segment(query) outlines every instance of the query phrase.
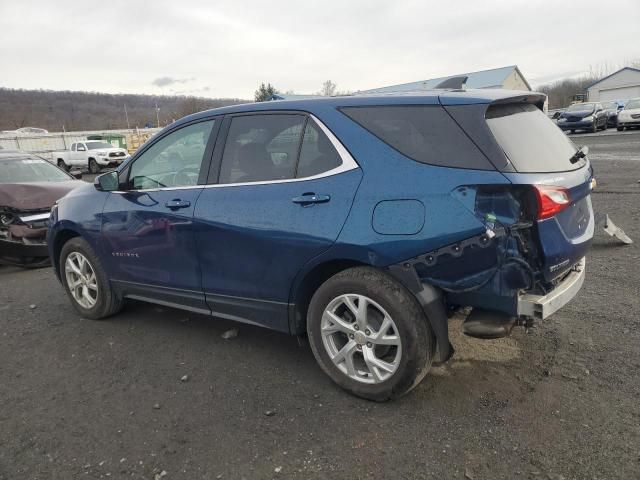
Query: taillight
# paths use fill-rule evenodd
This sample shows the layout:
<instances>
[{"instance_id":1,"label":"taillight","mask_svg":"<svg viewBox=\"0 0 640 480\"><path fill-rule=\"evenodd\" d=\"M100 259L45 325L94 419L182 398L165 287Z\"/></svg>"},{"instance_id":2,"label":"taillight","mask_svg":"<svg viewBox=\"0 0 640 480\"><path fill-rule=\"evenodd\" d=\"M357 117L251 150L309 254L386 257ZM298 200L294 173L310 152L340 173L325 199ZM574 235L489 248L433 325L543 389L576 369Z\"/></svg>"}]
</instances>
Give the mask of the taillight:
<instances>
[{"instance_id":1,"label":"taillight","mask_svg":"<svg viewBox=\"0 0 640 480\"><path fill-rule=\"evenodd\" d=\"M544 219L552 217L569 206L570 202L569 194L567 189L562 187L542 185L534 185L538 206L537 219Z\"/></svg>"}]
</instances>

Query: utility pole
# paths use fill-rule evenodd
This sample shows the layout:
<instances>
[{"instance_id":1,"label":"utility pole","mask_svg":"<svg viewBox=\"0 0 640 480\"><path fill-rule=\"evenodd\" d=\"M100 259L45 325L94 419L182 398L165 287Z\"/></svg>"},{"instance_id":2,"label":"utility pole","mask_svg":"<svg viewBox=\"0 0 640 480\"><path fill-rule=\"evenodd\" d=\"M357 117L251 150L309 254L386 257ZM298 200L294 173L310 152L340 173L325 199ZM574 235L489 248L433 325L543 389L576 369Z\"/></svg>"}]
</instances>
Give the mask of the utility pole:
<instances>
[{"instance_id":1,"label":"utility pole","mask_svg":"<svg viewBox=\"0 0 640 480\"><path fill-rule=\"evenodd\" d=\"M124 105L125 118L126 116L127 129L131 130L130 129L130 127L128 115L126 106L126 102Z\"/></svg>"},{"instance_id":2,"label":"utility pole","mask_svg":"<svg viewBox=\"0 0 640 480\"><path fill-rule=\"evenodd\" d=\"M157 121L157 127L160 128L159 113L159 108L157 104L157 102L155 105Z\"/></svg>"}]
</instances>

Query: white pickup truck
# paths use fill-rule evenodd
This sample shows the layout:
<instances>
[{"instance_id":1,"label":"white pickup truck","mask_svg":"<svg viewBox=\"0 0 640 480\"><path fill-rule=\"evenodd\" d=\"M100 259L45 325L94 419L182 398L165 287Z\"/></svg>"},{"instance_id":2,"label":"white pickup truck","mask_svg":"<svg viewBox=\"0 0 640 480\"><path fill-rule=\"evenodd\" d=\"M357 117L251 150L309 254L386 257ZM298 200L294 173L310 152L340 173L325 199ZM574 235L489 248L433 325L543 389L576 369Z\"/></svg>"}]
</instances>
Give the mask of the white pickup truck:
<instances>
[{"instance_id":1,"label":"white pickup truck","mask_svg":"<svg viewBox=\"0 0 640 480\"><path fill-rule=\"evenodd\" d=\"M92 173L99 173L101 168L106 167L116 167L129 157L127 150L120 148L114 147L110 144L103 141L95 140L88 140L80 142L73 143L70 150L66 151L53 152L51 157L53 162L63 169L68 170L72 167L86 168Z\"/></svg>"}]
</instances>

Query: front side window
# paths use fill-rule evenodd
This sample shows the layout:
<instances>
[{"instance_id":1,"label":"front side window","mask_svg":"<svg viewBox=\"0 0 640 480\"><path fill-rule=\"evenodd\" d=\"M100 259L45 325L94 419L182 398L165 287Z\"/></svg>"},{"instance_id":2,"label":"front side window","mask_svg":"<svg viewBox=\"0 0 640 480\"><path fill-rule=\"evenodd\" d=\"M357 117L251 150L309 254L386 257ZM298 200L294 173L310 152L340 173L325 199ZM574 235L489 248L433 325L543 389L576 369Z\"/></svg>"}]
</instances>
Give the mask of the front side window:
<instances>
[{"instance_id":1,"label":"front side window","mask_svg":"<svg viewBox=\"0 0 640 480\"><path fill-rule=\"evenodd\" d=\"M132 164L129 176L129 183L133 189L142 189L172 187L192 186L197 184L207 144L214 124L214 119L181 128L163 137L149 148L139 157Z\"/></svg>"},{"instance_id":2,"label":"front side window","mask_svg":"<svg viewBox=\"0 0 640 480\"><path fill-rule=\"evenodd\" d=\"M219 184L241 183L290 179L294 178L296 165L303 127L306 119L305 115L279 114L256 114L236 117L232 118L223 153L219 180Z\"/></svg>"}]
</instances>

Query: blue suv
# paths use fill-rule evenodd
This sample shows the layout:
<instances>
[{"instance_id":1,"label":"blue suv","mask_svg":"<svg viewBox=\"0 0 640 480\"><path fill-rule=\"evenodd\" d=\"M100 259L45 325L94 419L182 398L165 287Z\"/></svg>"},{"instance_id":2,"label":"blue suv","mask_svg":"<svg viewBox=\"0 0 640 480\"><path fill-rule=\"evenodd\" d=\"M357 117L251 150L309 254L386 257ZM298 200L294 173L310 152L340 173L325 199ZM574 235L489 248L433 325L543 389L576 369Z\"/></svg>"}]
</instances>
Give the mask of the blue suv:
<instances>
[{"instance_id":1,"label":"blue suv","mask_svg":"<svg viewBox=\"0 0 640 480\"><path fill-rule=\"evenodd\" d=\"M127 163L63 197L51 213L48 248L56 272L76 310L85 318L100 319L118 313L127 297L306 336L319 365L338 385L358 396L379 401L401 396L421 381L433 362L446 362L453 353L448 334L448 319L454 311L471 306L463 332L482 339L506 336L513 326L547 318L574 297L584 281L585 256L595 230L590 195L593 174L584 150L576 148L542 111L545 96L533 93L481 90L350 96L240 105L197 113L173 123L144 145Z\"/></svg>"}]
</instances>

